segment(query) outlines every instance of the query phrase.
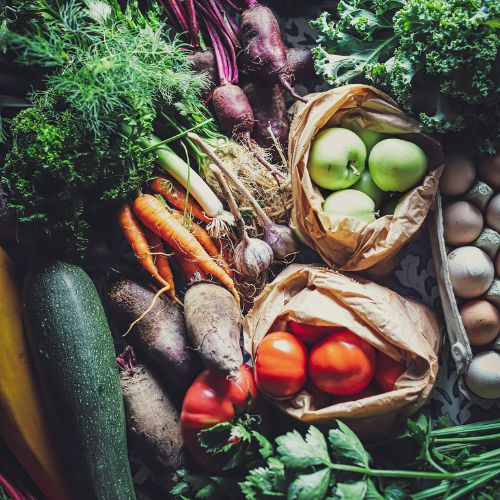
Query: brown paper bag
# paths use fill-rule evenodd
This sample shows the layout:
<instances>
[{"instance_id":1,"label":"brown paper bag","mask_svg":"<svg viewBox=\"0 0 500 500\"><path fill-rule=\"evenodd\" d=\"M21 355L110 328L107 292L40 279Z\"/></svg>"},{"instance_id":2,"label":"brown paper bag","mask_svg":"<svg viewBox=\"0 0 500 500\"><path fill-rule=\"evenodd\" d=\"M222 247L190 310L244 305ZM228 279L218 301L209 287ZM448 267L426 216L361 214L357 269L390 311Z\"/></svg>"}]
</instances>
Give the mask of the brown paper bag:
<instances>
[{"instance_id":1,"label":"brown paper bag","mask_svg":"<svg viewBox=\"0 0 500 500\"><path fill-rule=\"evenodd\" d=\"M344 275L324 267L316 266L291 265L263 290L244 322L245 347L254 360L259 344L276 320L287 319L312 324L347 328L361 337L377 349L406 364L407 370L398 380L393 391L350 402L337 404L323 408L315 408L313 397L304 389L294 397L286 400L270 399L273 404L290 416L304 422L317 425L331 425L337 417L349 424L362 436L380 435L389 431L395 421L403 419L414 413L427 399L435 381L438 369L437 355L441 340L441 332L434 313L424 305L403 297L394 292L375 283L358 277Z\"/></svg>"},{"instance_id":2,"label":"brown paper bag","mask_svg":"<svg viewBox=\"0 0 500 500\"><path fill-rule=\"evenodd\" d=\"M351 271L366 269L392 256L402 248L423 224L436 194L444 160L440 143L419 131L418 123L403 112L390 97L375 88L364 85L348 85L320 93L309 95L307 104L298 106L291 126L289 145L289 160L292 172L293 204L292 225L298 229L309 246L316 250L328 265L337 269ZM317 133L325 127L348 125L355 123L368 129L392 135L398 135L419 145L427 154L429 161L429 170L421 184L405 194L398 204L394 214L379 218L368 225L355 218L335 216L325 213L322 209L324 198L309 176L307 165L311 142Z\"/></svg>"}]
</instances>

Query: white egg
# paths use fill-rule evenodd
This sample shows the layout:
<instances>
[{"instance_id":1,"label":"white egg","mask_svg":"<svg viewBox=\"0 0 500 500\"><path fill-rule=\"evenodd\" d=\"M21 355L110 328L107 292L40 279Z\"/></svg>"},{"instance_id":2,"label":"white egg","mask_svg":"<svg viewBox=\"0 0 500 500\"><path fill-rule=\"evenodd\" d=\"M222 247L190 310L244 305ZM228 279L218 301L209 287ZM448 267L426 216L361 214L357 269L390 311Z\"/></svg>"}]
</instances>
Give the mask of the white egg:
<instances>
[{"instance_id":1,"label":"white egg","mask_svg":"<svg viewBox=\"0 0 500 500\"><path fill-rule=\"evenodd\" d=\"M475 355L472 360L467 373L465 376L465 381L469 389L478 396L485 399L495 399L500 398L500 354L494 351L486 351Z\"/></svg>"},{"instance_id":2,"label":"white egg","mask_svg":"<svg viewBox=\"0 0 500 500\"><path fill-rule=\"evenodd\" d=\"M462 154L454 152L451 152L446 155L445 162L445 168L440 179L440 190L443 195L450 196L457 196L465 193L473 184L476 174L476 170L474 164L469 158Z\"/></svg>"},{"instance_id":3,"label":"white egg","mask_svg":"<svg viewBox=\"0 0 500 500\"><path fill-rule=\"evenodd\" d=\"M480 234L483 227L483 217L479 209L471 203L464 201L456 201L448 203L444 208L443 213L444 237L446 243L455 246L465 245L474 241Z\"/></svg>"},{"instance_id":4,"label":"white egg","mask_svg":"<svg viewBox=\"0 0 500 500\"><path fill-rule=\"evenodd\" d=\"M453 250L448 256L449 277L456 296L463 298L475 298L486 292L492 284L494 277L494 267L492 262L486 253L478 248L471 246L465 246Z\"/></svg>"},{"instance_id":5,"label":"white egg","mask_svg":"<svg viewBox=\"0 0 500 500\"><path fill-rule=\"evenodd\" d=\"M500 233L500 192L492 198L488 204L486 211L486 218L487 222L490 227Z\"/></svg>"}]
</instances>

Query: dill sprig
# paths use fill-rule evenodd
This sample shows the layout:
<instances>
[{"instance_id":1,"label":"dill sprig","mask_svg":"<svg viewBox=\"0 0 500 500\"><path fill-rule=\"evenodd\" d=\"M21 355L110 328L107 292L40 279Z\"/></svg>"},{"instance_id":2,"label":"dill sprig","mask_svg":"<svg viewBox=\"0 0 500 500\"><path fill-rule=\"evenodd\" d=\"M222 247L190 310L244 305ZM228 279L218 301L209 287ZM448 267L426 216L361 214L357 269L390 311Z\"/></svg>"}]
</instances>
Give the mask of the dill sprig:
<instances>
[{"instance_id":1,"label":"dill sprig","mask_svg":"<svg viewBox=\"0 0 500 500\"><path fill-rule=\"evenodd\" d=\"M19 63L46 67L45 89L32 92L30 99L33 108L22 111L12 123L10 150L1 169L3 187L7 193L11 208L19 215L21 222L32 225L57 253L73 259L84 254L94 221L99 220L98 214L136 191L152 175L154 153L144 151L139 145L139 138L152 134L154 119L162 113L188 123L206 121L206 111L198 96L206 82L204 77L192 72L184 45L176 36L171 36L160 21L159 11L151 10L143 15L134 0L123 11L116 1L104 2L96 0L36 0L23 10L22 20L9 30L7 41L9 49L16 54ZM121 132L125 128L132 133L125 135Z\"/></svg>"}]
</instances>

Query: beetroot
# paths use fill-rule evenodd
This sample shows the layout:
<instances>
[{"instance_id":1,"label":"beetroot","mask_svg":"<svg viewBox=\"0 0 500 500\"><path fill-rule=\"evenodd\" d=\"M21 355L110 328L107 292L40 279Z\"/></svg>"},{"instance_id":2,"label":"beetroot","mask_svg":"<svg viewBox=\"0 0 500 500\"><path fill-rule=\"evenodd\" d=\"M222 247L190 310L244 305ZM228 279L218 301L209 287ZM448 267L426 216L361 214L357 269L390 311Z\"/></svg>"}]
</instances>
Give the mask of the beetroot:
<instances>
[{"instance_id":1,"label":"beetroot","mask_svg":"<svg viewBox=\"0 0 500 500\"><path fill-rule=\"evenodd\" d=\"M306 48L289 48L287 51L287 59L288 67L294 83L303 84L308 84L316 77L314 69L314 64L311 50Z\"/></svg>"},{"instance_id":2,"label":"beetroot","mask_svg":"<svg viewBox=\"0 0 500 500\"><path fill-rule=\"evenodd\" d=\"M286 50L282 40L278 23L271 9L252 1L249 7L242 12L240 19L240 33L243 45L242 63L245 70L250 73L258 73L259 77L271 81L276 81L296 99L304 101L293 89L289 83L290 73L287 63Z\"/></svg>"},{"instance_id":3,"label":"beetroot","mask_svg":"<svg viewBox=\"0 0 500 500\"><path fill-rule=\"evenodd\" d=\"M203 51L197 51L189 55L188 58L191 62L193 71L197 73L206 73L209 79L207 87L204 89L203 94L204 98L208 98L216 87L218 80L218 76L215 58L214 54L212 50L207 50Z\"/></svg>"},{"instance_id":4,"label":"beetroot","mask_svg":"<svg viewBox=\"0 0 500 500\"><path fill-rule=\"evenodd\" d=\"M275 158L279 159L278 153L275 149L275 144L269 130L270 125L273 134L280 144L282 149L286 151L288 141L289 127L289 121L283 92L278 84L271 84L267 82L251 82L244 85L243 89L252 107L254 113L255 121L252 135L258 145L267 149L274 148Z\"/></svg>"},{"instance_id":5,"label":"beetroot","mask_svg":"<svg viewBox=\"0 0 500 500\"><path fill-rule=\"evenodd\" d=\"M242 138L246 144L250 139L250 133L254 125L254 115L247 97L241 88L236 85L228 83L219 87L214 91L212 99L215 112L218 118L219 124L224 132L230 136L234 135Z\"/></svg>"}]
</instances>

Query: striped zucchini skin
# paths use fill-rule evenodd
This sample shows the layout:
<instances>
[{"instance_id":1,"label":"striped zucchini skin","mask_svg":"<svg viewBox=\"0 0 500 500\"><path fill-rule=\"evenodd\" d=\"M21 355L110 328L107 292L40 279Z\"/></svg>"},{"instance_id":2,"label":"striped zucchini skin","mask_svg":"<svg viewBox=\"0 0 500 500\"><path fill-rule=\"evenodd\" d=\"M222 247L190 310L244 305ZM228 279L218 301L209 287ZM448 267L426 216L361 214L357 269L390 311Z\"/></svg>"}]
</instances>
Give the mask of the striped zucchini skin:
<instances>
[{"instance_id":1,"label":"striped zucchini skin","mask_svg":"<svg viewBox=\"0 0 500 500\"><path fill-rule=\"evenodd\" d=\"M87 500L134 500L135 496L128 460L124 409L112 337L97 290L89 277L80 267L60 261L50 261L40 266L27 277L24 289L24 316L48 406L53 420L53 428L60 438L70 479L74 485L79 498Z\"/></svg>"}]
</instances>

